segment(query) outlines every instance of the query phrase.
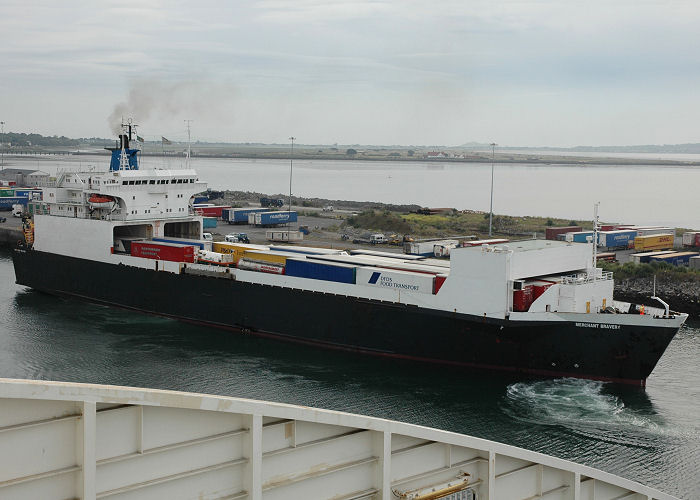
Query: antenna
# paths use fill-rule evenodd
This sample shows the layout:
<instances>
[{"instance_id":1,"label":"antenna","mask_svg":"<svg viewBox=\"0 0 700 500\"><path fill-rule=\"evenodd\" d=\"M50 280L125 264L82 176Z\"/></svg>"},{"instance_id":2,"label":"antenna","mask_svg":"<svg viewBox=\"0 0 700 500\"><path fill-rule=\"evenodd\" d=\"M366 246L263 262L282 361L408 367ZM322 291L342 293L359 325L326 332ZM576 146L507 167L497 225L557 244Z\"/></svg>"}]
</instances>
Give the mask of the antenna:
<instances>
[{"instance_id":1,"label":"antenna","mask_svg":"<svg viewBox=\"0 0 700 500\"><path fill-rule=\"evenodd\" d=\"M188 146L186 162L186 166L189 170L190 167L191 147L191 131L190 127L191 123L194 120L188 119L184 120L185 124L186 122L188 137Z\"/></svg>"},{"instance_id":2,"label":"antenna","mask_svg":"<svg viewBox=\"0 0 700 500\"><path fill-rule=\"evenodd\" d=\"M496 143L494 142L489 145L492 147L491 178L491 193L490 202L489 225L489 237L493 236L492 235L492 229L493 207L493 197L494 175L495 149Z\"/></svg>"}]
</instances>

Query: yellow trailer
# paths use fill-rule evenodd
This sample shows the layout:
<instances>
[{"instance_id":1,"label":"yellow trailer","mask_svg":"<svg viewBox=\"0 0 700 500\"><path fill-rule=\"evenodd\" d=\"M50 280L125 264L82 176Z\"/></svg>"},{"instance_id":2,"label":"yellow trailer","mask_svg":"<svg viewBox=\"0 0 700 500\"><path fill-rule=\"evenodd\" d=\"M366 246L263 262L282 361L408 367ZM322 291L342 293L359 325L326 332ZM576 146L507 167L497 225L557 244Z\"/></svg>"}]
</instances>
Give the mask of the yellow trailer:
<instances>
[{"instance_id":1,"label":"yellow trailer","mask_svg":"<svg viewBox=\"0 0 700 500\"><path fill-rule=\"evenodd\" d=\"M244 255L245 252L253 250L258 251L263 251L268 249L268 247L260 245L243 244L223 242L214 242L212 245L212 251L225 254L233 254L233 261L235 265Z\"/></svg>"},{"instance_id":2,"label":"yellow trailer","mask_svg":"<svg viewBox=\"0 0 700 500\"><path fill-rule=\"evenodd\" d=\"M243 258L254 261L280 265L284 266L288 257L294 257L295 255L284 252L250 250L244 251Z\"/></svg>"},{"instance_id":3,"label":"yellow trailer","mask_svg":"<svg viewBox=\"0 0 700 500\"><path fill-rule=\"evenodd\" d=\"M642 250L646 251L653 250L665 250L672 249L674 245L675 235L670 233L668 234L659 234L644 236L637 236L634 240L634 249L638 251Z\"/></svg>"}]
</instances>

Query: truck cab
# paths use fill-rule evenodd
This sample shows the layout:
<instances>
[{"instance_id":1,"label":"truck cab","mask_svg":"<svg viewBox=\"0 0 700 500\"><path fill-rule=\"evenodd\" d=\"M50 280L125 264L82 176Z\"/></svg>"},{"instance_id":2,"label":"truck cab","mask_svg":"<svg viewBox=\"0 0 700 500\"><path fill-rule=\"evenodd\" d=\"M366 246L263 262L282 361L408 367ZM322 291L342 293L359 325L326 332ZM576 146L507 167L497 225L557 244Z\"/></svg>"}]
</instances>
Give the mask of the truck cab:
<instances>
[{"instance_id":1,"label":"truck cab","mask_svg":"<svg viewBox=\"0 0 700 500\"><path fill-rule=\"evenodd\" d=\"M383 244L387 242L387 240L384 234L380 233L376 233L371 235L369 240L370 244Z\"/></svg>"}]
</instances>

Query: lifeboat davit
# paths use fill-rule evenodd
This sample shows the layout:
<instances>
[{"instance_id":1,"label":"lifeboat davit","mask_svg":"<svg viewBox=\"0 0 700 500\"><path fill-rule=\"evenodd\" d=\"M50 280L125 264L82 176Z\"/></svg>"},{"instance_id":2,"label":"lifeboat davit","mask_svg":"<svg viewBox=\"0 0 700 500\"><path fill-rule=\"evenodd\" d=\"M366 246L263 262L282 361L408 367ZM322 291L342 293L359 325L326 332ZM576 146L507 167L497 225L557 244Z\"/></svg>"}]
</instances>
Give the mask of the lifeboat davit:
<instances>
[{"instance_id":1,"label":"lifeboat davit","mask_svg":"<svg viewBox=\"0 0 700 500\"><path fill-rule=\"evenodd\" d=\"M88 200L89 204L94 208L111 207L115 201L114 197L106 195L96 194L92 194Z\"/></svg>"}]
</instances>

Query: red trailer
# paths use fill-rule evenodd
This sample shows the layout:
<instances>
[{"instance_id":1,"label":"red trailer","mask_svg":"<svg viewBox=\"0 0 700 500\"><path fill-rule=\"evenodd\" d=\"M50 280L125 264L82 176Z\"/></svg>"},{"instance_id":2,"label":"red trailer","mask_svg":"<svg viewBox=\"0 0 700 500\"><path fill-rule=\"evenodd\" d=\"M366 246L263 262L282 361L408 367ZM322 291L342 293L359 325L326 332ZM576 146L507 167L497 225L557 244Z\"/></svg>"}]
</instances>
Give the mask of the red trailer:
<instances>
[{"instance_id":1,"label":"red trailer","mask_svg":"<svg viewBox=\"0 0 700 500\"><path fill-rule=\"evenodd\" d=\"M149 241L133 241L131 244L131 255L133 256L157 260L194 263L195 257L195 247L191 245L169 243Z\"/></svg>"},{"instance_id":2,"label":"red trailer","mask_svg":"<svg viewBox=\"0 0 700 500\"><path fill-rule=\"evenodd\" d=\"M557 235L561 234L565 234L571 232L582 232L582 226L568 226L566 227L547 227L545 231L545 238L548 240L557 240Z\"/></svg>"},{"instance_id":3,"label":"red trailer","mask_svg":"<svg viewBox=\"0 0 700 500\"><path fill-rule=\"evenodd\" d=\"M196 213L205 217L215 217L219 219L222 219L222 214L225 209L229 210L233 207L229 206L208 205L199 205L195 204L193 207Z\"/></svg>"}]
</instances>

